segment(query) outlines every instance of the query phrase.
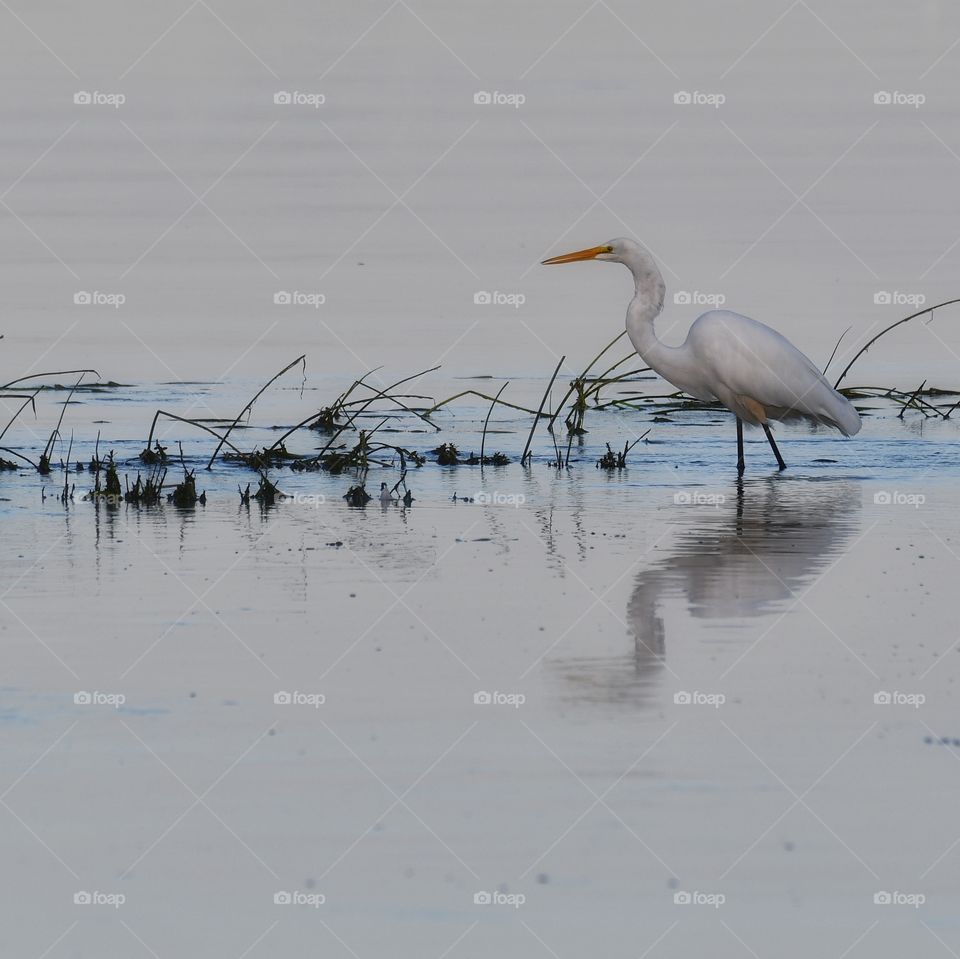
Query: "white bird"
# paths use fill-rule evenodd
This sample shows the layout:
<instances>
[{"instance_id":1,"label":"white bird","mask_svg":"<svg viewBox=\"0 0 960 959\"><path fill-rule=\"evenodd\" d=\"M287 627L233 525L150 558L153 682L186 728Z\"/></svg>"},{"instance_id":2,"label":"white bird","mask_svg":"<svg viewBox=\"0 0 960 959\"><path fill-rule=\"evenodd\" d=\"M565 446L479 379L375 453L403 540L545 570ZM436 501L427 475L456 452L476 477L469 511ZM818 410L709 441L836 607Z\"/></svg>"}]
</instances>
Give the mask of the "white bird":
<instances>
[{"instance_id":1,"label":"white bird","mask_svg":"<svg viewBox=\"0 0 960 959\"><path fill-rule=\"evenodd\" d=\"M736 415L738 450L738 476L744 473L743 423L762 426L781 470L787 468L769 427L769 421L803 418L834 427L847 437L856 434L861 428L861 418L852 404L829 384L815 364L777 331L755 320L727 310L710 310L695 319L682 345L673 348L658 340L653 323L664 307L665 283L653 257L645 248L629 238L619 238L602 245L544 260L545 266L594 259L625 264L634 276L635 294L627 310L626 331L643 362L678 389L702 401L719 402Z\"/></svg>"}]
</instances>

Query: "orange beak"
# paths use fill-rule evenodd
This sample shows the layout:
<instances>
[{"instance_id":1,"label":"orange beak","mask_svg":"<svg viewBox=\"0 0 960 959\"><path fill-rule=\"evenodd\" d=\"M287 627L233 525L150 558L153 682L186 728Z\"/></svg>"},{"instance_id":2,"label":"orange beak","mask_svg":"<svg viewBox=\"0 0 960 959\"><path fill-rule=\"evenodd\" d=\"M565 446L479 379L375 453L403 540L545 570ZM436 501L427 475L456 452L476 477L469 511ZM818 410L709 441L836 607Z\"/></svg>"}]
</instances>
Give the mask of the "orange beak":
<instances>
[{"instance_id":1,"label":"orange beak","mask_svg":"<svg viewBox=\"0 0 960 959\"><path fill-rule=\"evenodd\" d=\"M612 252L611 247L604 245L552 257L542 261L542 265L551 265L582 261L593 259L599 255Z\"/></svg>"}]
</instances>

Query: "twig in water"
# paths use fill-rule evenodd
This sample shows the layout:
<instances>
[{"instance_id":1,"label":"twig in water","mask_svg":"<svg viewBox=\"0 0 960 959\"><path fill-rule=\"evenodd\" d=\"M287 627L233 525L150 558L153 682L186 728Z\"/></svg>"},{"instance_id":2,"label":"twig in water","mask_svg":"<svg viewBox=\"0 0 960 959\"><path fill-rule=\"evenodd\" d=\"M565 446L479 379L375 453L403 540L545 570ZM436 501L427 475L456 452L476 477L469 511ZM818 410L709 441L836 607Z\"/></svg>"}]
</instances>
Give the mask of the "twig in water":
<instances>
[{"instance_id":1,"label":"twig in water","mask_svg":"<svg viewBox=\"0 0 960 959\"><path fill-rule=\"evenodd\" d=\"M521 465L525 465L529 454L530 447L535 431L537 425L542 415L543 409L556 378L566 357L562 355L553 373L541 400L540 405L537 411L526 442L521 460Z\"/></svg>"},{"instance_id":2,"label":"twig in water","mask_svg":"<svg viewBox=\"0 0 960 959\"><path fill-rule=\"evenodd\" d=\"M918 409L926 416L929 415L923 410L922 406L918 406L915 401L922 391L927 381L923 381L917 389L902 406L898 418L903 419L907 408L912 406Z\"/></svg>"},{"instance_id":3,"label":"twig in water","mask_svg":"<svg viewBox=\"0 0 960 959\"><path fill-rule=\"evenodd\" d=\"M66 461L67 465L64 471L64 487L60 498L62 503L66 504L70 498L69 481L70 473L69 469L70 457L72 451L73 437L73 431L71 431L71 435L67 453Z\"/></svg>"},{"instance_id":4,"label":"twig in water","mask_svg":"<svg viewBox=\"0 0 960 959\"><path fill-rule=\"evenodd\" d=\"M84 371L71 389L66 400L63 405L57 425L54 429L49 438L43 453L41 455L38 466L38 472L42 474L49 474L50 470L49 463L55 441L60 435L60 427L71 399L75 391L80 384L86 372Z\"/></svg>"},{"instance_id":5,"label":"twig in water","mask_svg":"<svg viewBox=\"0 0 960 959\"><path fill-rule=\"evenodd\" d=\"M240 412L226 431L207 464L206 469L210 470L220 450L234 428L245 414L250 410L260 396L278 379L295 366L302 364L304 375L306 370L306 354L300 356L286 366L268 381L253 397Z\"/></svg>"},{"instance_id":6,"label":"twig in water","mask_svg":"<svg viewBox=\"0 0 960 959\"><path fill-rule=\"evenodd\" d=\"M587 374L603 355L617 343L621 339L626 335L626 329L620 333L597 354L580 375L572 384L551 417L549 424L548 429L552 431L556 419L562 410L566 401L574 391L577 380L581 379L585 379Z\"/></svg>"},{"instance_id":7,"label":"twig in water","mask_svg":"<svg viewBox=\"0 0 960 959\"><path fill-rule=\"evenodd\" d=\"M351 427L355 419L373 403L374 403L380 394L376 393L368 400L364 401L359 410L350 417L346 423L340 426L317 456L312 458L313 462L320 462L325 455L344 431ZM402 379L391 385L383 392L388 392L403 384L439 368L434 367ZM380 428L385 420L376 429Z\"/></svg>"},{"instance_id":8,"label":"twig in water","mask_svg":"<svg viewBox=\"0 0 960 959\"><path fill-rule=\"evenodd\" d=\"M224 441L222 442L241 457L247 455L228 440L220 434L200 421L187 418L162 410L158 409L155 414L149 433L145 452L150 452L154 441L154 433L158 420L161 415L166 417L195 427L205 431L217 438Z\"/></svg>"},{"instance_id":9,"label":"twig in water","mask_svg":"<svg viewBox=\"0 0 960 959\"><path fill-rule=\"evenodd\" d=\"M852 327L847 327L841 334L837 341L827 362L822 371L823 375L825 376L836 354L843 339Z\"/></svg>"},{"instance_id":10,"label":"twig in water","mask_svg":"<svg viewBox=\"0 0 960 959\"><path fill-rule=\"evenodd\" d=\"M509 381L505 382L496 395L488 411L484 424L482 435L480 460L481 470L484 462L485 438L490 417L495 406L500 396L509 384Z\"/></svg>"},{"instance_id":11,"label":"twig in water","mask_svg":"<svg viewBox=\"0 0 960 959\"><path fill-rule=\"evenodd\" d=\"M53 376L62 376L75 374L77 373L82 374L93 373L99 377L99 373L93 369L76 369L74 370L66 370L45 372L26 375L12 380L7 383L0 386L0 390L7 390L13 385L27 381L27 380Z\"/></svg>"},{"instance_id":12,"label":"twig in water","mask_svg":"<svg viewBox=\"0 0 960 959\"><path fill-rule=\"evenodd\" d=\"M937 309L949 305L960 303L960 298L955 298L935 305L917 312L894 323L882 330L868 341L855 355L842 372L834 384L834 389L838 388L840 384L856 361L879 339L889 331L913 319L926 313L931 313Z\"/></svg>"},{"instance_id":13,"label":"twig in water","mask_svg":"<svg viewBox=\"0 0 960 959\"><path fill-rule=\"evenodd\" d=\"M1 398L5 400L10 399L23 399L24 402L21 406L13 415L0 433L0 440L27 405L31 405L33 409L34 415L36 415L36 409L35 398L38 391L28 394L7 394Z\"/></svg>"},{"instance_id":14,"label":"twig in water","mask_svg":"<svg viewBox=\"0 0 960 959\"><path fill-rule=\"evenodd\" d=\"M648 430L631 442L626 442L623 451L614 453L608 442L606 445L607 451L597 462L596 467L609 470L618 469L623 469L627 467L627 456L632 449L649 434L650 430Z\"/></svg>"}]
</instances>

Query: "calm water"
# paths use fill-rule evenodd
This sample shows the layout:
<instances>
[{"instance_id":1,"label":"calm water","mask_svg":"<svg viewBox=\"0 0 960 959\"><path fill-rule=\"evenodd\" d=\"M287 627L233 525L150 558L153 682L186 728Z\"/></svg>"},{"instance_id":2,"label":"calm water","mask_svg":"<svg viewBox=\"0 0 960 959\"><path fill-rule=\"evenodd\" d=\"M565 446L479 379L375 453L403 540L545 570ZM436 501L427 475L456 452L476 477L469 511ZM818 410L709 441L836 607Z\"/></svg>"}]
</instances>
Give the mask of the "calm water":
<instances>
[{"instance_id":1,"label":"calm water","mask_svg":"<svg viewBox=\"0 0 960 959\"><path fill-rule=\"evenodd\" d=\"M57 920L82 955L122 953L132 929L161 954L178 949L204 954L264 935L273 952L328 936L362 952L387 951L393 938L438 945L468 931L476 949L515 951L528 935L590 949L581 907L621 940L668 932L677 954L730 930L769 951L787 926L850 941L876 921L875 892L926 895L922 912L905 905L882 914L887 941L907 945L924 923L949 936L956 875L947 847L958 747L925 739L956 736L954 618L948 597L955 574L958 445L947 422L924 434L887 410L854 442L794 428L782 431L789 472L778 475L759 436L748 434L748 476L735 483L732 423L712 412L677 415L631 453L629 470L609 474L593 466L603 447L650 414L596 412L567 472L551 468L543 432L531 468L517 465L529 419L498 414L490 441L514 460L503 468L425 466L407 475L415 503L351 509L341 498L352 477L278 470L271 475L292 498L268 508L241 505L236 489L257 474L223 464L204 472L212 441L192 438L183 447L209 502L192 510L97 506L81 499L91 476L79 472L72 503L55 499L62 476L3 475L3 635L9 662L0 711L11 788L6 795L9 897L21 903L7 927L24 941ZM87 437L74 458L88 457L95 429L130 438L111 445L131 480L153 407L189 408L198 388L166 387L87 395L67 413ZM258 446L319 403L297 384L266 396L237 442ZM465 406L443 434L470 450L486 410ZM201 394L220 416L239 409L254 388L210 385ZM121 908L73 905L77 890L125 896ZM274 905L277 891L326 897L322 905ZM685 892L726 897L721 907L673 904ZM189 931L164 922L171 901L189 915ZM402 441L424 451L439 441L412 431ZM289 445L304 452L321 441L303 431ZM164 443L191 432L176 424L160 428ZM367 483L375 492L382 474L396 482L396 470L372 470ZM482 892L517 898L474 906ZM924 496L920 507L897 502L896 494ZM888 706L874 703L882 691L900 696ZM240 901L244 918L221 927Z\"/></svg>"}]
</instances>

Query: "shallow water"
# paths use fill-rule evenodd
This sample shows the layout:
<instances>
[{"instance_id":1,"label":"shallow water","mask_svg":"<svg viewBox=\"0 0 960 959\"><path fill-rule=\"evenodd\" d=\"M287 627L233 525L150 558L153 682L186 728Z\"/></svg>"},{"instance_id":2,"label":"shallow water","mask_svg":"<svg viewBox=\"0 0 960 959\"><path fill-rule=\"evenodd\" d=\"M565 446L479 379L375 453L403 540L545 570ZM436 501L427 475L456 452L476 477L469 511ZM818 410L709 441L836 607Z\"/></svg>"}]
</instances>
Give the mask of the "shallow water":
<instances>
[{"instance_id":1,"label":"shallow water","mask_svg":"<svg viewBox=\"0 0 960 959\"><path fill-rule=\"evenodd\" d=\"M719 412L592 411L563 471L541 426L530 468L519 467L530 417L495 411L485 447L509 455L510 466L411 469L412 504L348 508L342 497L354 476L271 471L288 498L269 508L242 505L237 492L258 474L220 461L205 471L213 439L181 423L159 423L176 481L180 448L208 502L191 510L93 504L89 471L71 473L72 497L59 501L64 473L0 472L0 850L0 947L12 957L277 956L311 950L345 956L895 956L960 951L956 898L960 861L954 811L960 766L955 595L960 549L960 433L946 422L872 400L857 438L790 425L777 432L789 469L779 474L761 434L748 432L746 479L737 483L732 418ZM677 343L706 296L777 326L821 365L848 326L831 368L837 372L884 323L957 294L956 97L960 11L948 4L678 6L359 4L325 10L300 3L78 8L58 2L2 11L0 104L10 132L1 160L2 376L89 366L118 387L73 396L53 460L112 452L132 483L155 410L230 421L273 372L306 351L307 373L293 370L267 392L231 437L244 451L265 445L377 366L376 386L442 363L410 389L437 399L471 388L535 408L559 359L567 356L551 401L621 327L630 281L620 267L536 268L541 257L629 233L646 242L661 261L670 291L660 333ZM851 385L956 386L960 378L957 308L893 332L858 362ZM379 435L422 452L446 441L479 453L487 402L466 396L435 417L440 433L410 415L388 420ZM44 391L2 442L35 459L58 420L67 392ZM650 429L621 472L595 468L607 442L616 450ZM273 104L278 90L325 93L323 109ZM123 108L74 105L77 90L125 93ZM673 103L679 90L725 93L722 109ZM924 107L873 104L876 90L925 93ZM524 94L522 108L473 103L478 90ZM275 303L280 291L324 295L318 306ZM287 445L309 454L327 437L300 430ZM124 296L120 306L73 303L80 292ZM372 469L369 489L400 476Z\"/></svg>"},{"instance_id":2,"label":"shallow water","mask_svg":"<svg viewBox=\"0 0 960 959\"><path fill-rule=\"evenodd\" d=\"M45 484L32 472L3 475L2 633L9 664L0 713L11 785L5 824L17 942L38 937L56 919L79 955L120 954L132 930L158 952L240 950L262 934L272 953L339 936L360 954L439 949L466 933L474 950L520 954L529 938L588 952L597 922L620 945L664 935L663 954L684 954L720 937L720 954L736 955L738 935L760 954L777 952L785 928L808 942L851 942L882 917L884 948L904 948L927 923L941 936L952 935L955 868L949 848L956 767L955 622L949 597L960 549L955 478L960 450L949 421L920 432L887 409L873 416L854 442L792 426L780 431L789 471L777 474L762 435L747 433L748 476L737 484L730 418L708 411L676 415L631 452L629 469L608 473L594 467L605 441L636 425L639 413L593 413L568 470L552 469L542 430L530 469L517 465L530 420L503 415L488 440L514 460L503 468L424 466L407 474L415 503L350 509L341 498L352 477L276 470L273 475L291 498L268 508L241 505L235 488L257 475L225 464L201 469L214 444L204 437L183 444L209 502L192 510L99 506L81 499L91 474L78 473L72 502L58 502L59 470ZM131 478L152 407L187 408L196 387L162 387L87 395L67 416L129 440L110 445ZM252 449L318 404L296 384L264 397L237 441ZM487 410L464 405L442 436L469 450ZM219 416L240 408L252 389L223 384L202 394ZM73 906L77 889L124 895L121 908ZM924 894L923 908L874 906L875 892ZM278 890L326 897L322 906L273 904ZM720 908L673 903L684 892L726 897ZM124 696L121 703L75 704L76 692ZM439 441L430 432L403 434L403 442L424 451ZM301 431L289 445L302 452L323 440ZM474 906L474 894L500 891L501 905ZM191 432L174 423L160 428L163 443ZM874 704L879 692L902 694L900 703ZM75 460L93 452L89 440L75 448ZM185 918L170 926L171 902Z\"/></svg>"}]
</instances>

